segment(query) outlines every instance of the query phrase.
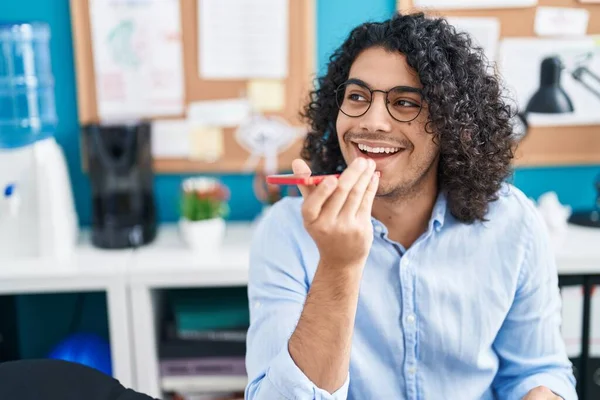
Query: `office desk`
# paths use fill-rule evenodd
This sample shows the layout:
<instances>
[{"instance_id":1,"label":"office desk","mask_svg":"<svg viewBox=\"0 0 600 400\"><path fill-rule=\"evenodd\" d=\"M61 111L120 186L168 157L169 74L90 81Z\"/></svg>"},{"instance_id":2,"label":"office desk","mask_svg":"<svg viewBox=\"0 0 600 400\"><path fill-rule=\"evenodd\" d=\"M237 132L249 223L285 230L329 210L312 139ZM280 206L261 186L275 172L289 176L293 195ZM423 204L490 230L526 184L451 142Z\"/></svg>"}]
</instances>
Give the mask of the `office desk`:
<instances>
[{"instance_id":1,"label":"office desk","mask_svg":"<svg viewBox=\"0 0 600 400\"><path fill-rule=\"evenodd\" d=\"M600 275L600 229L583 227L569 224L564 240L559 240L555 246L557 265L559 275Z\"/></svg>"},{"instance_id":2,"label":"office desk","mask_svg":"<svg viewBox=\"0 0 600 400\"><path fill-rule=\"evenodd\" d=\"M594 382L590 382L591 375L589 369L591 337L591 301L592 289L595 284L600 284L600 229L569 225L567 232L563 239L556 244L556 262L561 286L576 283L583 286L583 323L581 337L581 360L578 375L578 388L580 392L580 400L592 400L588 393L594 386Z\"/></svg>"},{"instance_id":3,"label":"office desk","mask_svg":"<svg viewBox=\"0 0 600 400\"><path fill-rule=\"evenodd\" d=\"M248 223L229 223L224 246L213 254L200 257L187 249L181 239L176 225L160 225L157 241L136 250L113 251L97 249L90 245L88 232L84 232L73 259L65 264L40 259L13 263L11 267L0 267L0 294L102 290L106 290L107 294L111 348L115 374L125 385L155 396L160 396L162 389L158 366L157 337L161 313L160 306L161 291L167 289L197 287L246 286L248 278L247 259L254 226ZM591 301L590 290L596 278L600 284L600 230L569 226L565 240L555 246L558 272L561 279L583 279L585 286L582 359L589 357ZM239 382L232 382L228 389L239 390ZM587 384L582 370L582 383Z\"/></svg>"}]
</instances>

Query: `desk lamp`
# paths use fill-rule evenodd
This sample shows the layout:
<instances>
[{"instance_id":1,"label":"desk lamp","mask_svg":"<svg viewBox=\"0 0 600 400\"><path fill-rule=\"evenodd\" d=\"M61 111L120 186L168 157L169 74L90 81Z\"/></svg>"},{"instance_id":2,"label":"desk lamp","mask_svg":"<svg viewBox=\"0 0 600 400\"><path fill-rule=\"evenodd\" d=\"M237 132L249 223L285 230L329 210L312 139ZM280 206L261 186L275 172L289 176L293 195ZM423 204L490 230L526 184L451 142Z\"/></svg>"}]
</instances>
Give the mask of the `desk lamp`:
<instances>
[{"instance_id":1,"label":"desk lamp","mask_svg":"<svg viewBox=\"0 0 600 400\"><path fill-rule=\"evenodd\" d=\"M561 60L556 56L544 58L541 64L541 68L540 87L528 102L526 109L526 113L532 112L539 113L550 113L552 114L574 112L574 108L572 102L560 83L561 74L563 67ZM597 195L594 208L590 210L582 210L573 212L569 219L569 223L583 226L600 228L600 175L596 178L595 185ZM571 72L571 76L589 91L594 94L600 99L600 90L594 89L593 84L600 86L600 78L584 66L579 66ZM589 83L588 78L592 83Z\"/></svg>"},{"instance_id":2,"label":"desk lamp","mask_svg":"<svg viewBox=\"0 0 600 400\"><path fill-rule=\"evenodd\" d=\"M547 113L551 114L573 112L574 108L570 99L561 85L560 81L562 70L562 64L559 58L554 56L546 58L541 62L540 87L531 98L528 103L526 108L526 112Z\"/></svg>"}]
</instances>

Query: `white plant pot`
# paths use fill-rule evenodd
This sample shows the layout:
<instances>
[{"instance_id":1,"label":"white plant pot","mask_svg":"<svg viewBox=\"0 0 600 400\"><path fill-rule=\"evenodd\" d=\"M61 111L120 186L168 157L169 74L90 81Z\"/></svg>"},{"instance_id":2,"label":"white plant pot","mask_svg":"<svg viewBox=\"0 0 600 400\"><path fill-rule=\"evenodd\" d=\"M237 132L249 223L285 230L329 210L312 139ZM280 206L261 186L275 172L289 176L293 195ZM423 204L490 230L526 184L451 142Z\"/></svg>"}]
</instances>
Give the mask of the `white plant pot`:
<instances>
[{"instance_id":1,"label":"white plant pot","mask_svg":"<svg viewBox=\"0 0 600 400\"><path fill-rule=\"evenodd\" d=\"M186 219L182 219L179 221L179 225L182 238L189 248L197 252L207 252L217 250L221 245L224 238L226 226L224 219L220 218L213 218L213 219L197 221L190 221Z\"/></svg>"}]
</instances>

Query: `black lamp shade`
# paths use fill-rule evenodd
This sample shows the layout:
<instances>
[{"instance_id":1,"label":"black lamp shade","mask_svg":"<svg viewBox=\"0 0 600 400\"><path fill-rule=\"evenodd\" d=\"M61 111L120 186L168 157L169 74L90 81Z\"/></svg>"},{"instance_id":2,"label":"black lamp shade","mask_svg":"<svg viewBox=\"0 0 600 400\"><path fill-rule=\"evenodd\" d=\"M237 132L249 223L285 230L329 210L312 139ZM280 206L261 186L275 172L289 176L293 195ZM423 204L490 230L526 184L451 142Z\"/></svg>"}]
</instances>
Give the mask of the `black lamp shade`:
<instances>
[{"instance_id":1,"label":"black lamp shade","mask_svg":"<svg viewBox=\"0 0 600 400\"><path fill-rule=\"evenodd\" d=\"M541 66L540 87L528 102L526 109L527 112L542 113L548 113L552 114L573 112L574 108L570 99L560 84L561 73L562 69L561 63L559 57L548 57L543 60Z\"/></svg>"}]
</instances>

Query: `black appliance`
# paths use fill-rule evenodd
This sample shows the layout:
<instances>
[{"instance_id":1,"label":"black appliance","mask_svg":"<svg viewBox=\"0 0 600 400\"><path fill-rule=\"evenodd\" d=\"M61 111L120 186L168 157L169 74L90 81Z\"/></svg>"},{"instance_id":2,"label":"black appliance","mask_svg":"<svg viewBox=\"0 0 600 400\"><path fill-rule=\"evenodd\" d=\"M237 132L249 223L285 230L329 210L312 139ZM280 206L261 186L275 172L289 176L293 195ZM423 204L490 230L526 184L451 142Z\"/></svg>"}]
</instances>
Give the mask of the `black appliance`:
<instances>
[{"instance_id":1,"label":"black appliance","mask_svg":"<svg viewBox=\"0 0 600 400\"><path fill-rule=\"evenodd\" d=\"M16 296L2 295L4 296L0 296L0 315L2 316L0 319L0 363L10 361L21 359L20 348L20 338L18 325L17 304Z\"/></svg>"},{"instance_id":2,"label":"black appliance","mask_svg":"<svg viewBox=\"0 0 600 400\"><path fill-rule=\"evenodd\" d=\"M154 173L153 172L151 146L151 125L147 122L138 122L130 124L91 124L82 127L87 155L87 161L92 193L92 243L99 248L115 249L136 247L152 242L156 236L157 226L156 209L153 188Z\"/></svg>"}]
</instances>

